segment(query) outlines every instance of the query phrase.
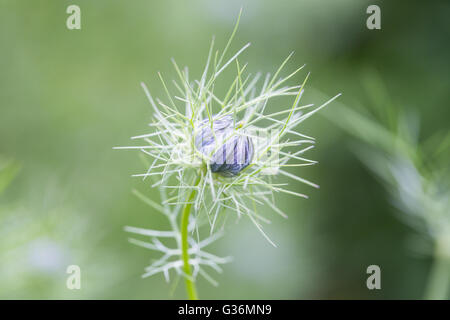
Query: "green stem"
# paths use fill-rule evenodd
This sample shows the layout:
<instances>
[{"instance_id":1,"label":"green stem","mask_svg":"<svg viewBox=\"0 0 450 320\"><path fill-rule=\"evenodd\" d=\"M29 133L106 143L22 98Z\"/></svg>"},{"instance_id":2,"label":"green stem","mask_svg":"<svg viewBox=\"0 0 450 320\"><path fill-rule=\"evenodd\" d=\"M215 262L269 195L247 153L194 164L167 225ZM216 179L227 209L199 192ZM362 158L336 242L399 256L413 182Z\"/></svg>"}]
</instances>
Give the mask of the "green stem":
<instances>
[{"instance_id":1,"label":"green stem","mask_svg":"<svg viewBox=\"0 0 450 320\"><path fill-rule=\"evenodd\" d=\"M445 244L438 240L435 245L435 250L431 269L425 295L425 298L431 300L446 300L448 297L448 291L450 284L450 258L445 251Z\"/></svg>"},{"instance_id":2,"label":"green stem","mask_svg":"<svg viewBox=\"0 0 450 320\"><path fill-rule=\"evenodd\" d=\"M186 276L185 280L187 293L190 300L197 300L198 298L194 280L192 275L191 268L189 262L189 254L188 231L189 217L192 205L192 202L196 195L197 189L193 189L189 196L185 205L182 212L181 223L181 245L183 265L183 269ZM197 186L200 180L200 176L196 180L195 186Z\"/></svg>"}]
</instances>

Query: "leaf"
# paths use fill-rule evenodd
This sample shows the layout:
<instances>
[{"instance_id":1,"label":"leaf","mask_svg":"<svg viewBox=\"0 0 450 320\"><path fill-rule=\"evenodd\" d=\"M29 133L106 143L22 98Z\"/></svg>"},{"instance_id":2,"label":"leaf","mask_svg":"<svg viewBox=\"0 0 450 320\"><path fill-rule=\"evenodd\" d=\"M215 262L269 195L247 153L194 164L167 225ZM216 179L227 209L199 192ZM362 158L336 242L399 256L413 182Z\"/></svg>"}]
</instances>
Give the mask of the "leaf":
<instances>
[{"instance_id":1,"label":"leaf","mask_svg":"<svg viewBox=\"0 0 450 320\"><path fill-rule=\"evenodd\" d=\"M4 191L17 175L21 167L21 165L17 162L15 160L11 159L0 158L0 194Z\"/></svg>"}]
</instances>

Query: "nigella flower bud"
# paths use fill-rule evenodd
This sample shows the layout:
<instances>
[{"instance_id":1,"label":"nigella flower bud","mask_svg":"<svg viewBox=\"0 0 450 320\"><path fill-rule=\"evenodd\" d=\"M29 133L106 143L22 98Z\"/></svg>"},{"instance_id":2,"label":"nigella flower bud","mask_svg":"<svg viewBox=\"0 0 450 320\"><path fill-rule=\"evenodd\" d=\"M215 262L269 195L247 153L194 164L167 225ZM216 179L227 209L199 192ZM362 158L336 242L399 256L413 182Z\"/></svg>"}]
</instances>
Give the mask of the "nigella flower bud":
<instances>
[{"instance_id":1,"label":"nigella flower bud","mask_svg":"<svg viewBox=\"0 0 450 320\"><path fill-rule=\"evenodd\" d=\"M250 137L237 134L233 125L234 122L232 116L223 116L222 118L213 120L212 127L209 120L203 120L200 124L200 130L195 137L195 146L209 161L211 171L220 173L225 176L235 176L246 167L249 165L253 157L254 150L252 141Z\"/></svg>"}]
</instances>

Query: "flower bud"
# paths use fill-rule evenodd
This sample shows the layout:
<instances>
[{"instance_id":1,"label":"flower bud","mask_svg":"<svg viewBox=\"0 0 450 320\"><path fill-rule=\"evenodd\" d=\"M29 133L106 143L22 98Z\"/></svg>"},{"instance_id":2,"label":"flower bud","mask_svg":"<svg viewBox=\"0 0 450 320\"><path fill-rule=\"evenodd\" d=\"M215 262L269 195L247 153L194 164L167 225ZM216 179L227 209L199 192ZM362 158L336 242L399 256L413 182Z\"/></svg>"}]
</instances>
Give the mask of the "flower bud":
<instances>
[{"instance_id":1,"label":"flower bud","mask_svg":"<svg viewBox=\"0 0 450 320\"><path fill-rule=\"evenodd\" d=\"M254 150L252 141L250 137L242 135L236 134L233 124L234 122L232 116L223 116L222 118L213 120L212 127L209 120L204 120L199 124L200 129L195 138L195 146L206 158L209 162L211 171L219 173L225 176L235 176L246 167L249 165L253 157Z\"/></svg>"}]
</instances>

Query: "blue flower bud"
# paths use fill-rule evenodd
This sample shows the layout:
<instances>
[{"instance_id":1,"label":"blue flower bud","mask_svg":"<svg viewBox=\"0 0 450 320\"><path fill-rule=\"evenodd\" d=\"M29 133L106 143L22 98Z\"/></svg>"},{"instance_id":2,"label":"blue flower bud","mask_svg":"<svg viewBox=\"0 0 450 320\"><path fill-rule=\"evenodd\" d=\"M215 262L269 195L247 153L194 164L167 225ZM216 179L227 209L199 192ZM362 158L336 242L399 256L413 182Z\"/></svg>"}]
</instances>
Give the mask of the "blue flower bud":
<instances>
[{"instance_id":1,"label":"blue flower bud","mask_svg":"<svg viewBox=\"0 0 450 320\"><path fill-rule=\"evenodd\" d=\"M200 129L195 138L195 146L209 161L211 171L219 173L225 176L235 176L246 167L249 165L253 157L254 150L252 141L250 137L242 135L236 134L233 124L234 122L232 116L225 116L219 119L214 119L212 126L209 120L204 120L199 124Z\"/></svg>"}]
</instances>

